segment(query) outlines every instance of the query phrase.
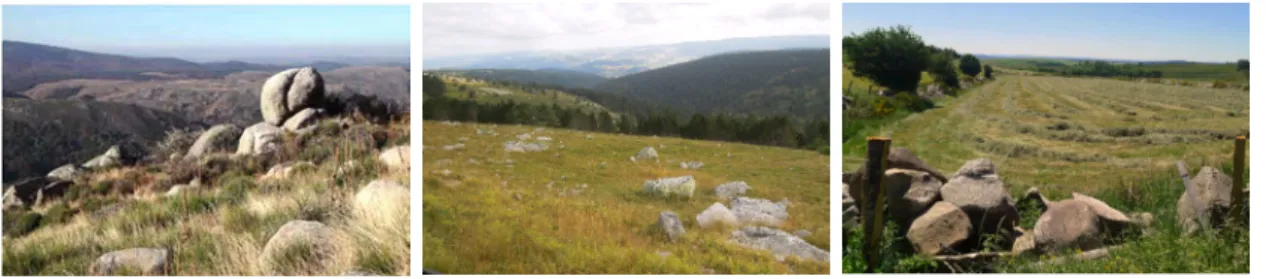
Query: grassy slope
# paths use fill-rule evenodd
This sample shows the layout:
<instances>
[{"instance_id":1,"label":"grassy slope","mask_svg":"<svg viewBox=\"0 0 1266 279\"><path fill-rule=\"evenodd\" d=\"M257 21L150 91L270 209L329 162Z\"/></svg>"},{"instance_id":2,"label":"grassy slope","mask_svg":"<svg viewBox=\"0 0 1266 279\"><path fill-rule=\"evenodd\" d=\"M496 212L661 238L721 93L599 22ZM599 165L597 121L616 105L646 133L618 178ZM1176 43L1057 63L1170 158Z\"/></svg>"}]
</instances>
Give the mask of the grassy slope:
<instances>
[{"instance_id":1,"label":"grassy slope","mask_svg":"<svg viewBox=\"0 0 1266 279\"><path fill-rule=\"evenodd\" d=\"M332 146L308 147L305 152L330 152L328 159L316 162L317 169L299 172L286 180L261 179L270 166L256 164L249 160L233 161L234 169L209 181L198 191L175 198L162 198L166 185L160 185L167 175L160 166L118 168L88 175L72 187L108 189L108 194L82 194L83 198L66 202L72 209L87 208L63 223L44 226L24 236L4 238L4 275L85 275L93 261L106 252L135 247L169 247L174 250L173 275L262 275L255 261L271 236L285 223L295 219L318 220L332 227L341 238L334 241L341 251L336 257L337 266L331 267L335 275L354 269L380 274L408 275L409 269L409 230L407 214L396 219L363 218L353 213L355 191L376 179L385 179L408 185L408 170L388 169L378 163L377 154L349 155L341 150L352 150L357 143L336 141ZM393 136L392 144L407 144L409 125L405 122L392 124L384 129ZM361 162L342 179L334 179L335 169L350 159ZM118 206L118 212L93 218L94 207L111 204ZM134 194L119 194L117 189L124 183L136 189ZM46 213L54 203L48 202L32 211Z\"/></svg>"},{"instance_id":2,"label":"grassy slope","mask_svg":"<svg viewBox=\"0 0 1266 279\"><path fill-rule=\"evenodd\" d=\"M1005 76L984 86L973 89L935 109L911 116L902 121L886 126L878 134L892 136L895 145L908 147L933 166L943 171L953 172L969 159L987 156L1000 166L1000 172L1014 191L1022 191L1029 186L1042 186L1044 191L1066 192L1093 189L1143 171L1170 170L1176 160L1206 160L1216 164L1230 158L1231 142L1214 138L1242 134L1248 130L1248 94L1242 91L1145 84L1103 79ZM1127 136L1132 132L1142 135Z\"/></svg>"},{"instance_id":3,"label":"grassy slope","mask_svg":"<svg viewBox=\"0 0 1266 279\"><path fill-rule=\"evenodd\" d=\"M717 142L593 133L593 139L585 140L586 132L551 129L533 135L553 137L549 151L516 154L504 151L501 144L536 128L528 127L463 124L455 126L426 121L423 211L424 267L448 273L702 273L707 268L719 273L827 273L828 263L790 261L777 263L769 254L728 243L729 230L701 230L694 217L717 200L711 191L716 185L742 179L754 188L746 195L776 201L785 198L792 202L789 221L782 229L789 232L805 228L813 234L804 239L822 249L830 246L829 202L828 157L809 151ZM645 179L692 174L698 183L693 199L666 199L640 194ZM672 244L655 227L658 213L664 209L678 213L688 233L684 240ZM658 149L661 163L632 162L628 159L646 145ZM699 160L707 164L700 170L680 169L679 161ZM438 147L459 143L464 136L466 148L447 152ZM495 130L499 135L477 135L476 129ZM584 189L575 195L570 195L574 189Z\"/></svg>"},{"instance_id":4,"label":"grassy slope","mask_svg":"<svg viewBox=\"0 0 1266 279\"><path fill-rule=\"evenodd\" d=\"M587 108L591 111L609 111L597 103L591 102L583 98L561 91L546 89L539 93L526 92L519 88L495 85L484 80L464 77L450 76L444 76L447 91L445 96L458 99L470 99L470 91L476 92L474 100L487 103L500 103L508 101L522 104L543 105L557 104L563 107L582 107ZM465 86L466 90L460 88Z\"/></svg>"}]
</instances>

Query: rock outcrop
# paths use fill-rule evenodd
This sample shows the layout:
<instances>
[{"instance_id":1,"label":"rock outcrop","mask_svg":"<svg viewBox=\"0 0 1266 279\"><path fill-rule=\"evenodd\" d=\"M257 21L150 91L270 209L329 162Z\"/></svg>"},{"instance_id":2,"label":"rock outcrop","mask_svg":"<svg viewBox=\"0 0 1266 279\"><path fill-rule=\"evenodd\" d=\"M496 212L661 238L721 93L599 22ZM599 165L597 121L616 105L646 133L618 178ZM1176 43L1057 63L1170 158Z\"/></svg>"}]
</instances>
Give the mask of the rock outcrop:
<instances>
[{"instance_id":1,"label":"rock outcrop","mask_svg":"<svg viewBox=\"0 0 1266 279\"><path fill-rule=\"evenodd\" d=\"M721 203L715 203L696 216L697 223L704 229L723 226L734 226L738 224L738 220L734 213Z\"/></svg>"},{"instance_id":2,"label":"rock outcrop","mask_svg":"<svg viewBox=\"0 0 1266 279\"><path fill-rule=\"evenodd\" d=\"M284 131L276 126L266 122L262 122L251 126L244 130L239 141L237 150L235 153L239 155L258 155L270 153L280 148Z\"/></svg>"},{"instance_id":3,"label":"rock outcrop","mask_svg":"<svg viewBox=\"0 0 1266 279\"><path fill-rule=\"evenodd\" d=\"M271 237L263 249L257 260L257 265L262 273L269 276L288 276L325 274L328 268L333 267L337 250L337 246L332 242L335 235L334 230L319 222L297 220L286 223ZM311 269L292 270L294 266L310 267Z\"/></svg>"},{"instance_id":4,"label":"rock outcrop","mask_svg":"<svg viewBox=\"0 0 1266 279\"><path fill-rule=\"evenodd\" d=\"M160 248L132 248L110 252L105 254L96 259L89 268L89 274L93 276L144 275L167 275L171 269L173 253L170 249Z\"/></svg>"},{"instance_id":5,"label":"rock outcrop","mask_svg":"<svg viewBox=\"0 0 1266 279\"><path fill-rule=\"evenodd\" d=\"M687 175L687 176L668 178L662 178L655 180L646 180L643 187L644 192L666 197L674 195L686 197L692 197L696 186L696 182L692 176Z\"/></svg>"},{"instance_id":6,"label":"rock outcrop","mask_svg":"<svg viewBox=\"0 0 1266 279\"><path fill-rule=\"evenodd\" d=\"M222 124L213 126L200 134L185 155L188 158L197 158L205 154L216 152L227 151L233 149L234 140L241 138L242 130L235 125L229 124Z\"/></svg>"},{"instance_id":7,"label":"rock outcrop","mask_svg":"<svg viewBox=\"0 0 1266 279\"><path fill-rule=\"evenodd\" d=\"M825 262L829 260L829 253L807 242L800 238L781 230L765 227L745 227L741 229L733 231L730 238L732 242L754 249L770 251L778 261L782 261L789 256L793 256L798 257L803 260Z\"/></svg>"}]
</instances>

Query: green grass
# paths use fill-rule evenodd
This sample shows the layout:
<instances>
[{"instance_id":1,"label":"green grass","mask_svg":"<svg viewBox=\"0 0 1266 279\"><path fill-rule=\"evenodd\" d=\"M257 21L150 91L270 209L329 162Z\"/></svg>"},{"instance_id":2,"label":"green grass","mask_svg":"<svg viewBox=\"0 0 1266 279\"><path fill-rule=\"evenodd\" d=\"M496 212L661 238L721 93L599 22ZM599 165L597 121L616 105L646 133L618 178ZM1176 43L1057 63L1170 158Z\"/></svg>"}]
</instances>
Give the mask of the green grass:
<instances>
[{"instance_id":1,"label":"green grass","mask_svg":"<svg viewBox=\"0 0 1266 279\"><path fill-rule=\"evenodd\" d=\"M1211 82L1218 81L1235 84L1248 84L1247 76L1236 70L1236 63L1157 63L1143 65L1142 69L1149 71L1162 71L1161 79L1173 79L1196 82ZM1073 65L1079 61L1057 59L1037 58L989 58L982 59L982 63L1006 69L1026 71L1036 71L1039 67L1054 68L1060 67L1055 65Z\"/></svg>"},{"instance_id":2,"label":"green grass","mask_svg":"<svg viewBox=\"0 0 1266 279\"><path fill-rule=\"evenodd\" d=\"M424 267L445 273L642 274L695 274L709 270L724 274L773 273L827 273L828 263L794 261L778 262L770 254L729 243L730 230L701 230L693 217L718 200L711 189L728 181L744 181L753 187L746 196L777 201L785 198L792 202L789 221L780 229L790 232L804 228L812 233L804 239L817 247L828 248L830 236L829 210L832 199L829 194L828 157L811 151L719 142L592 133L592 139L585 139L587 132L546 128L538 134L530 126L463 124L454 126L424 121L425 136L423 218ZM663 198L641 193L644 180L692 174L698 184L693 198ZM551 137L550 149L541 152L509 153L501 145L523 133ZM669 242L654 226L661 210L671 210L679 215L688 233L676 243ZM658 149L660 162L631 162L629 158L648 145ZM679 161L704 161L705 165L700 171L679 168ZM459 138L467 138L464 149L445 151L437 147L461 142ZM497 131L498 135L477 135L477 129Z\"/></svg>"},{"instance_id":3,"label":"green grass","mask_svg":"<svg viewBox=\"0 0 1266 279\"><path fill-rule=\"evenodd\" d=\"M567 92L550 89L536 89L537 91L528 91L520 87L499 85L483 80L469 77L449 76L443 76L446 83L446 97L457 99L472 99L479 102L488 103L495 103L512 102L520 104L541 105L552 105L557 104L565 108L585 108L591 113L608 111L605 107Z\"/></svg>"}]
</instances>

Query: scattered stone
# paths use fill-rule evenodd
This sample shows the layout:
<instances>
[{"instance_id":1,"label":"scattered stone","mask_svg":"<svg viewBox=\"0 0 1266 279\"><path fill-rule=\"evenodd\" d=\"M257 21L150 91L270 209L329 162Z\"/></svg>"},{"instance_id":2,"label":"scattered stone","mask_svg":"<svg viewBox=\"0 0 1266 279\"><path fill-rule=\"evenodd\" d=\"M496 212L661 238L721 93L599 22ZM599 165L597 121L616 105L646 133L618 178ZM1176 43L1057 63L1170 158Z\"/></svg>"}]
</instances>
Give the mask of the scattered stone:
<instances>
[{"instance_id":1,"label":"scattered stone","mask_svg":"<svg viewBox=\"0 0 1266 279\"><path fill-rule=\"evenodd\" d=\"M1183 226L1185 234L1193 234L1201 229L1201 219L1207 219L1211 228L1220 228L1230 212L1232 184L1232 178L1214 167L1203 167L1200 171L1191 181L1195 191L1184 191L1178 202L1178 217ZM1190 192L1194 192L1195 197L1191 197Z\"/></svg>"},{"instance_id":2,"label":"scattered stone","mask_svg":"<svg viewBox=\"0 0 1266 279\"><path fill-rule=\"evenodd\" d=\"M690 169L694 170L702 168L704 164L702 162L696 161L690 161L688 162L681 162L680 164L681 168L686 169Z\"/></svg>"},{"instance_id":3,"label":"scattered stone","mask_svg":"<svg viewBox=\"0 0 1266 279\"><path fill-rule=\"evenodd\" d=\"M782 261L788 256L795 256L805 260L824 262L828 261L829 257L829 253L804 241L805 240L780 230L766 227L745 227L741 229L733 231L731 235L731 241L738 244L749 248L768 251L772 252L778 261Z\"/></svg>"},{"instance_id":4,"label":"scattered stone","mask_svg":"<svg viewBox=\"0 0 1266 279\"><path fill-rule=\"evenodd\" d=\"M687 176L668 178L662 178L655 180L647 180L644 184L643 191L648 193L655 194L665 197L674 195L688 197L692 197L696 184L696 183L692 176L687 175Z\"/></svg>"},{"instance_id":5,"label":"scattered stone","mask_svg":"<svg viewBox=\"0 0 1266 279\"><path fill-rule=\"evenodd\" d=\"M107 151L83 164L82 167L88 169L102 169L114 167L121 165L122 155L119 146L115 145L110 147Z\"/></svg>"},{"instance_id":6,"label":"scattered stone","mask_svg":"<svg viewBox=\"0 0 1266 279\"><path fill-rule=\"evenodd\" d=\"M138 272L142 275L167 275L171 268L173 254L170 249L162 248L131 248L107 253L99 257L89 268L89 274L93 276L128 275L139 275L137 274L115 274L122 271Z\"/></svg>"},{"instance_id":7,"label":"scattered stone","mask_svg":"<svg viewBox=\"0 0 1266 279\"><path fill-rule=\"evenodd\" d=\"M283 133L283 129L266 122L260 122L245 129L242 134L238 144L236 154L241 155L257 155L269 153L280 148Z\"/></svg>"},{"instance_id":8,"label":"scattered stone","mask_svg":"<svg viewBox=\"0 0 1266 279\"><path fill-rule=\"evenodd\" d=\"M750 188L748 184L743 181L731 181L717 186L714 190L717 197L724 199L731 199L745 194Z\"/></svg>"},{"instance_id":9,"label":"scattered stone","mask_svg":"<svg viewBox=\"0 0 1266 279\"><path fill-rule=\"evenodd\" d=\"M171 187L164 195L164 196L169 198L178 196L187 191L195 187L185 184L179 184Z\"/></svg>"},{"instance_id":10,"label":"scattered stone","mask_svg":"<svg viewBox=\"0 0 1266 279\"><path fill-rule=\"evenodd\" d=\"M48 178L54 180L68 181L72 181L79 176L83 171L73 164L66 164L51 171L45 176Z\"/></svg>"},{"instance_id":11,"label":"scattered stone","mask_svg":"<svg viewBox=\"0 0 1266 279\"><path fill-rule=\"evenodd\" d=\"M916 252L928 255L940 255L966 251L964 244L971 235L973 229L967 214L952 204L945 202L937 202L921 216L914 220L906 234L906 238L910 241Z\"/></svg>"},{"instance_id":12,"label":"scattered stone","mask_svg":"<svg viewBox=\"0 0 1266 279\"><path fill-rule=\"evenodd\" d=\"M552 141L552 138L543 136L541 136L536 138L537 141Z\"/></svg>"},{"instance_id":13,"label":"scattered stone","mask_svg":"<svg viewBox=\"0 0 1266 279\"><path fill-rule=\"evenodd\" d=\"M454 150L463 149L465 148L465 145L461 143L456 143L458 144L446 145L441 147L442 150L446 151L450 151Z\"/></svg>"},{"instance_id":14,"label":"scattered stone","mask_svg":"<svg viewBox=\"0 0 1266 279\"><path fill-rule=\"evenodd\" d=\"M543 151L548 149L548 145L543 143L527 143L516 141L508 141L503 144L505 150L511 152L532 152Z\"/></svg>"},{"instance_id":15,"label":"scattered stone","mask_svg":"<svg viewBox=\"0 0 1266 279\"><path fill-rule=\"evenodd\" d=\"M809 231L804 229L802 229L794 232L794 235L801 238L809 236L813 234Z\"/></svg>"},{"instance_id":16,"label":"scattered stone","mask_svg":"<svg viewBox=\"0 0 1266 279\"><path fill-rule=\"evenodd\" d=\"M765 199L756 199L744 197L737 197L731 201L730 207L739 221L745 224L756 224L772 226L779 226L789 217L787 211L787 203L783 202L775 203Z\"/></svg>"},{"instance_id":17,"label":"scattered stone","mask_svg":"<svg viewBox=\"0 0 1266 279\"><path fill-rule=\"evenodd\" d=\"M650 147L645 147L636 154L634 161L639 160L653 160L658 159L658 153L654 148Z\"/></svg>"},{"instance_id":18,"label":"scattered stone","mask_svg":"<svg viewBox=\"0 0 1266 279\"><path fill-rule=\"evenodd\" d=\"M410 145L400 145L383 150L378 157L379 161L391 169L407 170L410 166Z\"/></svg>"},{"instance_id":19,"label":"scattered stone","mask_svg":"<svg viewBox=\"0 0 1266 279\"><path fill-rule=\"evenodd\" d=\"M185 155L186 158L197 158L205 154L216 152L227 152L233 148L234 140L241 137L242 131L238 126L231 124L222 124L213 126L200 134Z\"/></svg>"},{"instance_id":20,"label":"scattered stone","mask_svg":"<svg viewBox=\"0 0 1266 279\"><path fill-rule=\"evenodd\" d=\"M515 136L520 140L527 140L531 139L532 135L529 133L524 133L526 134L522 134Z\"/></svg>"},{"instance_id":21,"label":"scattered stone","mask_svg":"<svg viewBox=\"0 0 1266 279\"><path fill-rule=\"evenodd\" d=\"M673 212L669 211L663 211L659 214L658 223L659 227L666 233L670 240L675 242L680 237L685 234L685 230L677 215Z\"/></svg>"},{"instance_id":22,"label":"scattered stone","mask_svg":"<svg viewBox=\"0 0 1266 279\"><path fill-rule=\"evenodd\" d=\"M715 203L696 216L697 223L704 229L720 226L734 226L738 224L738 218L726 207L720 203Z\"/></svg>"},{"instance_id":23,"label":"scattered stone","mask_svg":"<svg viewBox=\"0 0 1266 279\"><path fill-rule=\"evenodd\" d=\"M460 142L465 142L469 140L469 138L465 137L460 137L456 139Z\"/></svg>"},{"instance_id":24,"label":"scattered stone","mask_svg":"<svg viewBox=\"0 0 1266 279\"><path fill-rule=\"evenodd\" d=\"M299 161L297 162L293 161L279 164L272 167L269 170L261 179L268 180L282 180L290 178L292 175L305 170L315 169L316 165L310 162L304 161Z\"/></svg>"},{"instance_id":25,"label":"scattered stone","mask_svg":"<svg viewBox=\"0 0 1266 279\"><path fill-rule=\"evenodd\" d=\"M587 134L585 137L585 139L590 140L588 139L593 139L593 134Z\"/></svg>"},{"instance_id":26,"label":"scattered stone","mask_svg":"<svg viewBox=\"0 0 1266 279\"><path fill-rule=\"evenodd\" d=\"M336 246L333 242L335 235L334 230L319 222L299 220L286 222L268 241L257 260L260 271L269 276L287 276L324 274L327 269L334 266ZM295 264L299 264L309 267L317 268L314 270L287 270ZM292 255L295 250L310 253L303 255ZM292 248L300 245L307 246L305 250ZM294 263L299 260L308 261L301 263Z\"/></svg>"}]
</instances>

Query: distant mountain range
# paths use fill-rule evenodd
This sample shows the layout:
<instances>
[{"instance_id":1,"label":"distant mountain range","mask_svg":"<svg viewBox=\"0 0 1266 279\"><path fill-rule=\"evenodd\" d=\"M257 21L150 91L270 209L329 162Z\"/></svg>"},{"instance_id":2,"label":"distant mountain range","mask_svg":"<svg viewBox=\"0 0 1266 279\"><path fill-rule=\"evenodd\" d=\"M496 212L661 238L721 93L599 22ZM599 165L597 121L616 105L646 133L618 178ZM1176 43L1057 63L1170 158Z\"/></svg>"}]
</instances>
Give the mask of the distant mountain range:
<instances>
[{"instance_id":1,"label":"distant mountain range","mask_svg":"<svg viewBox=\"0 0 1266 279\"><path fill-rule=\"evenodd\" d=\"M985 59L1036 59L1053 60L1076 61L1103 61L1117 63L1132 63L1155 64L1217 64L1234 63L1234 61L1217 62L1201 61L1179 60L1144 60L1122 59L1100 58L1085 57L1065 56L1051 56L1029 55L1001 55L979 54L975 54L978 58Z\"/></svg>"},{"instance_id":2,"label":"distant mountain range","mask_svg":"<svg viewBox=\"0 0 1266 279\"><path fill-rule=\"evenodd\" d=\"M724 39L720 40L689 42L672 44L570 51L537 51L445 57L424 58L423 62L425 70L454 69L523 69L528 70L551 69L584 72L610 78L623 76L665 66L689 61L703 57L730 52L814 48L829 48L829 36L780 36Z\"/></svg>"}]
</instances>

